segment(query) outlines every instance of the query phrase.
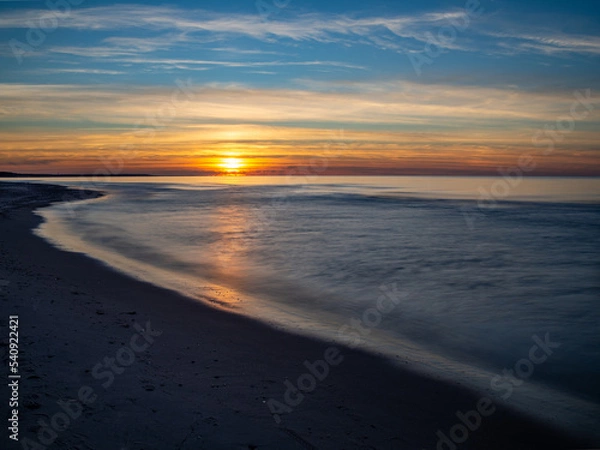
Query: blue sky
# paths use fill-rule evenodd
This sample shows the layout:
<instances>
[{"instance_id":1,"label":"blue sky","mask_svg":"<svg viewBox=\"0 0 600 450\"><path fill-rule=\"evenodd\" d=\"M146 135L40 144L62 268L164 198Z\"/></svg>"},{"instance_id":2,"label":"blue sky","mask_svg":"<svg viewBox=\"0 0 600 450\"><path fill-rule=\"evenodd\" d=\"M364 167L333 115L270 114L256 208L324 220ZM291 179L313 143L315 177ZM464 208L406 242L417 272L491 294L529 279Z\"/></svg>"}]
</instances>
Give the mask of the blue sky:
<instances>
[{"instance_id":1,"label":"blue sky","mask_svg":"<svg viewBox=\"0 0 600 450\"><path fill-rule=\"evenodd\" d=\"M397 165L403 150L414 157L418 148L437 147L445 132L467 131L466 146L479 145L475 163L490 169L529 145L528 139L536 129L556 120L569 106L574 90L597 89L600 76L600 1L524 1L502 0L437 1L364 1L236 0L232 1L113 3L96 0L72 0L64 13L53 12L50 1L0 1L0 128L6 132L23 129L62 134L72 147L78 142L73 129L102 131L113 138L144 119L143 105L159 102L179 80L190 80L197 92L195 109L187 105L162 130L155 147L163 137L203 126L278 127L279 153L264 132L244 134L239 140L256 149L271 146L263 154L283 157L284 141L310 155L316 140L298 136L299 130L346 130L374 133L357 141L385 148L391 165ZM568 156L585 153L586 160L596 157L598 115L592 114L581 121L556 155L561 165ZM178 147L178 159L210 157L238 142L214 138L196 152ZM19 138L9 135L12 146L0 150L0 159L15 165L24 164L23 157L13 157ZM440 164L455 153L456 165L462 156L467 166L474 161L472 152L458 153L456 147L445 148ZM108 145L97 142L80 158L88 164ZM60 161L59 149L48 148L42 161ZM356 159L365 158L366 145L356 145ZM401 140L412 142L410 148L391 148ZM256 105L268 104L274 114L258 111ZM418 133L433 132L435 139L427 141ZM20 152L35 154L31 141ZM435 157L425 152L424 159L436 165ZM488 156L499 153L503 157L492 163ZM473 135L481 135L479 143L470 142ZM285 130L296 137L285 140ZM377 161L384 165L383 152Z\"/></svg>"}]
</instances>

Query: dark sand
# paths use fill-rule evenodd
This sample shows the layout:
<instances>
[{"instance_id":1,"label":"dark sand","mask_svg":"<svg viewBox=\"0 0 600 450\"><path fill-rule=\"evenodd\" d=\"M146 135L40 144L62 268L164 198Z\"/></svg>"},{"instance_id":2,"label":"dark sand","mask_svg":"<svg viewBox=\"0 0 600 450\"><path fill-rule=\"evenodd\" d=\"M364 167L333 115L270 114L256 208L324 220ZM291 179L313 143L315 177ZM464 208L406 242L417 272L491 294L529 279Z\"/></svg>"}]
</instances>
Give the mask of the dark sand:
<instances>
[{"instance_id":1,"label":"dark sand","mask_svg":"<svg viewBox=\"0 0 600 450\"><path fill-rule=\"evenodd\" d=\"M28 448L136 450L140 449L436 449L436 430L448 431L457 422L456 411L472 410L480 396L457 385L452 385L398 369L376 356L340 347L344 359L291 413L283 415L280 425L276 424L265 402L270 398L282 400L285 389L283 382L306 373L303 361L321 359L330 344L276 330L251 319L218 310L167 290L124 276L83 255L57 250L30 232L40 221L31 208L64 198L64 189L29 185L28 191L13 190L11 183L0 183L0 200L20 196L18 206L5 204L0 216L0 296L2 332L3 374L7 374L7 315L18 314L20 322L20 438L38 442L39 421L48 423L61 409L56 402L76 399L82 386L91 387L96 399L48 445ZM459 449L559 449L591 447L590 443L571 438L506 410L498 410L476 429ZM122 357L135 354L135 360L116 375L112 384L104 389L101 384L109 379L91 375L95 365L118 354ZM136 332L134 322L144 326L148 322L162 333L147 350L136 353L126 350ZM0 448L23 448L7 438L5 426ZM7 410L8 390L2 389L2 403ZM70 401L69 406L77 413L78 402Z\"/></svg>"}]
</instances>

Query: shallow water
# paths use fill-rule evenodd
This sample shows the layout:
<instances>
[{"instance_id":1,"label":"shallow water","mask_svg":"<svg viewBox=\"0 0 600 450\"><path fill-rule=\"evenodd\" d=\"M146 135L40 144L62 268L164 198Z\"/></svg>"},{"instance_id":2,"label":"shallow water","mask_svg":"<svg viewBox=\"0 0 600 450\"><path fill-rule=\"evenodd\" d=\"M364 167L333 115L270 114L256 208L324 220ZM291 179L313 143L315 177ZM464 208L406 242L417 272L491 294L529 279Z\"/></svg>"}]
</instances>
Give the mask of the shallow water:
<instances>
[{"instance_id":1,"label":"shallow water","mask_svg":"<svg viewBox=\"0 0 600 450\"><path fill-rule=\"evenodd\" d=\"M514 186L498 178L422 177L322 177L313 179L269 177L121 178L94 186L76 179L60 182L108 191L108 197L83 203L57 205L40 211L47 221L37 232L59 246L88 254L130 274L232 310L258 318L284 328L359 345L414 368L472 385L502 402L580 430L598 423L600 399L600 179L527 179ZM505 400L506 380L491 381L528 355L535 335L543 339L546 334L559 345ZM396 303L384 302L382 286L392 291Z\"/></svg>"}]
</instances>

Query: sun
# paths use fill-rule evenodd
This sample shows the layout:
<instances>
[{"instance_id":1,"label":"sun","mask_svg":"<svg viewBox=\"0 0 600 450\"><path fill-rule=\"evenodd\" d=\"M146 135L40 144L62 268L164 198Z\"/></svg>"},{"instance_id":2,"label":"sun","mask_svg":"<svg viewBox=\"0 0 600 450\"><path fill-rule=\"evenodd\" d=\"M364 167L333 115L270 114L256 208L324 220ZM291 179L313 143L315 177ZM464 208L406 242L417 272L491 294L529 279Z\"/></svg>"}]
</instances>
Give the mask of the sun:
<instances>
[{"instance_id":1,"label":"sun","mask_svg":"<svg viewBox=\"0 0 600 450\"><path fill-rule=\"evenodd\" d=\"M228 172L236 172L245 166L244 165L243 161L239 158L233 157L227 157L229 158L224 158L219 165L223 168Z\"/></svg>"}]
</instances>

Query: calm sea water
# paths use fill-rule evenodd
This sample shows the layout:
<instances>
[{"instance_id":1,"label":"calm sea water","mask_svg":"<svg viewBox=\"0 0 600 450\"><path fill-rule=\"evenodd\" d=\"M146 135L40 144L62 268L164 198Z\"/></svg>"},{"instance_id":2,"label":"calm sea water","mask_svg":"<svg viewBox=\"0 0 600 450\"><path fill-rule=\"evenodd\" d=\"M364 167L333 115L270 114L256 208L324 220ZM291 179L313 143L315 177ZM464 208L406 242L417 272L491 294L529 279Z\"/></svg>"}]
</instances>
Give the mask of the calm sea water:
<instances>
[{"instance_id":1,"label":"calm sea water","mask_svg":"<svg viewBox=\"0 0 600 450\"><path fill-rule=\"evenodd\" d=\"M120 179L92 186L77 179L60 182L106 190L108 197L78 204L61 204L39 211L47 220L37 232L60 247L86 253L122 271L218 306L258 318L280 327L344 342L356 342L348 330L357 322L364 326L360 346L420 371L466 383L507 404L580 431L595 429L600 412L600 179L526 179L514 187L493 178L396 177L323 177L317 178L199 177L183 178ZM507 397L506 379L491 381L529 355L535 335L561 344ZM390 311L376 310L384 286L398 292L399 303ZM306 359L316 359L320 355L306 355Z\"/></svg>"}]
</instances>

